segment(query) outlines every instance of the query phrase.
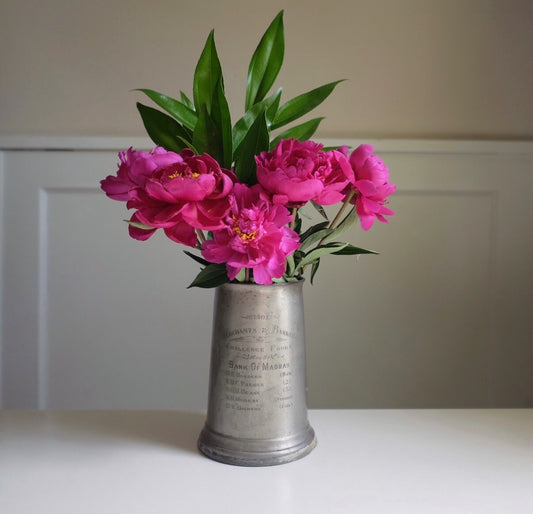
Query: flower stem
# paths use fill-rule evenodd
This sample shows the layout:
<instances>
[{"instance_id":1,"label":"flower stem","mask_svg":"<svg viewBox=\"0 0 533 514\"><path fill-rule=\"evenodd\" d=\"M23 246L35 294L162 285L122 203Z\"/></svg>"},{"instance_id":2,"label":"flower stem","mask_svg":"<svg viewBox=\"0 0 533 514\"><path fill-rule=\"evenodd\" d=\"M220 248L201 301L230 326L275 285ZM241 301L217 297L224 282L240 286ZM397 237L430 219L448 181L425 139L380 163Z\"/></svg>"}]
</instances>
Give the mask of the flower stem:
<instances>
[{"instance_id":1,"label":"flower stem","mask_svg":"<svg viewBox=\"0 0 533 514\"><path fill-rule=\"evenodd\" d=\"M251 282L250 281L250 270L249 268L245 268L245 278L244 282L247 283Z\"/></svg>"},{"instance_id":2,"label":"flower stem","mask_svg":"<svg viewBox=\"0 0 533 514\"><path fill-rule=\"evenodd\" d=\"M298 208L297 207L293 207L292 210L292 219L289 226L290 229L294 230Z\"/></svg>"},{"instance_id":3,"label":"flower stem","mask_svg":"<svg viewBox=\"0 0 533 514\"><path fill-rule=\"evenodd\" d=\"M352 190L346 197L342 205L337 214L333 220L330 224L328 228L333 229L340 219L349 204L355 193L355 190Z\"/></svg>"},{"instance_id":4,"label":"flower stem","mask_svg":"<svg viewBox=\"0 0 533 514\"><path fill-rule=\"evenodd\" d=\"M206 241L205 235L204 235L202 230L200 229L196 229L196 232L199 240L201 244Z\"/></svg>"}]
</instances>

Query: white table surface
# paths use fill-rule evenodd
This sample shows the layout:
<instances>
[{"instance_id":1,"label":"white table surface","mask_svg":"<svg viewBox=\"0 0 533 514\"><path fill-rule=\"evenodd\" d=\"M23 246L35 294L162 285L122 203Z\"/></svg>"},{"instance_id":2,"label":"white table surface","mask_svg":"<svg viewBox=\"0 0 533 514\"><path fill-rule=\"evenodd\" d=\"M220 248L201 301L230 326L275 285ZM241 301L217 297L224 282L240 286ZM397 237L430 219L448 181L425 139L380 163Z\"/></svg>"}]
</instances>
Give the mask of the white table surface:
<instances>
[{"instance_id":1,"label":"white table surface","mask_svg":"<svg viewBox=\"0 0 533 514\"><path fill-rule=\"evenodd\" d=\"M411 514L466 513L533 514L533 410L510 409L506 410L311 410L308 415L320 441L317 448L305 458L286 465L264 468L233 467L208 460L196 451L196 438L205 420L202 413L171 411L0 411L0 513L5 514L50 513L54 514L219 513L292 513L407 513Z\"/></svg>"}]
</instances>

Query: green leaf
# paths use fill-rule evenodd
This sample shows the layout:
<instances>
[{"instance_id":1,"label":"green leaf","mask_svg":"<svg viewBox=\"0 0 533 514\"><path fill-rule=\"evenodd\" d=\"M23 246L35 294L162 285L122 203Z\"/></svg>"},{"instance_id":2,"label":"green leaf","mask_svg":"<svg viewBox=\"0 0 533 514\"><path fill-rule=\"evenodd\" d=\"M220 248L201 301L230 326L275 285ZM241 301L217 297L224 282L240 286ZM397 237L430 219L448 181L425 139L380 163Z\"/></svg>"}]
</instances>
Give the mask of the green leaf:
<instances>
[{"instance_id":1,"label":"green leaf","mask_svg":"<svg viewBox=\"0 0 533 514\"><path fill-rule=\"evenodd\" d=\"M299 263L305 255L305 253L298 249L293 254L294 258L296 263L299 264Z\"/></svg>"},{"instance_id":2,"label":"green leaf","mask_svg":"<svg viewBox=\"0 0 533 514\"><path fill-rule=\"evenodd\" d=\"M210 115L211 113L212 102L220 80L222 83L222 71L214 40L214 31L212 30L208 37L203 50L196 67L193 82L193 94L194 104L197 112L200 114L204 105Z\"/></svg>"},{"instance_id":3,"label":"green leaf","mask_svg":"<svg viewBox=\"0 0 533 514\"><path fill-rule=\"evenodd\" d=\"M378 255L378 252L373 252L375 251L368 250L353 246L353 245L348 244L343 247L337 251L333 252L332 251L332 255L350 255L367 254L371 254Z\"/></svg>"},{"instance_id":4,"label":"green leaf","mask_svg":"<svg viewBox=\"0 0 533 514\"><path fill-rule=\"evenodd\" d=\"M131 226L144 230L153 230L157 227L153 227L139 222L128 220L125 219L124 221L127 223Z\"/></svg>"},{"instance_id":5,"label":"green leaf","mask_svg":"<svg viewBox=\"0 0 533 514\"><path fill-rule=\"evenodd\" d=\"M222 156L222 152L218 145L219 141L219 134L216 126L208 112L206 106L203 105L199 113L198 121L194 130L192 143L199 153L207 153L218 161Z\"/></svg>"},{"instance_id":6,"label":"green leaf","mask_svg":"<svg viewBox=\"0 0 533 514\"><path fill-rule=\"evenodd\" d=\"M215 148L218 156L218 162L225 168L230 168L232 163L232 130L230 114L228 103L225 96L222 80L218 81L212 104L211 117L216 128L215 136L217 140L212 143Z\"/></svg>"},{"instance_id":7,"label":"green leaf","mask_svg":"<svg viewBox=\"0 0 533 514\"><path fill-rule=\"evenodd\" d=\"M141 116L145 128L149 136L155 144L164 148L169 151L180 152L186 146L182 139L189 140L189 135L182 125L169 116L157 110L137 102L137 107Z\"/></svg>"},{"instance_id":8,"label":"green leaf","mask_svg":"<svg viewBox=\"0 0 533 514\"><path fill-rule=\"evenodd\" d=\"M187 96L183 91L180 91L180 95L181 101L184 105L193 111L195 111L195 107L193 103Z\"/></svg>"},{"instance_id":9,"label":"green leaf","mask_svg":"<svg viewBox=\"0 0 533 514\"><path fill-rule=\"evenodd\" d=\"M325 100L333 90L338 83L342 82L342 79L322 86L300 95L290 100L280 107L276 117L272 126L273 130L289 123L295 120L309 112Z\"/></svg>"},{"instance_id":10,"label":"green leaf","mask_svg":"<svg viewBox=\"0 0 533 514\"><path fill-rule=\"evenodd\" d=\"M198 152L194 145L190 142L179 136L178 135L178 139L182 141L185 146L184 147L190 148L193 152L194 154L199 155L200 152Z\"/></svg>"},{"instance_id":11,"label":"green leaf","mask_svg":"<svg viewBox=\"0 0 533 514\"><path fill-rule=\"evenodd\" d=\"M246 95L245 110L247 111L256 103L263 100L273 84L282 66L284 54L284 39L283 16L283 9L278 14L267 29L259 43L253 55L249 65Z\"/></svg>"},{"instance_id":12,"label":"green leaf","mask_svg":"<svg viewBox=\"0 0 533 514\"><path fill-rule=\"evenodd\" d=\"M229 280L225 264L210 264L203 269L199 273L188 287L213 288L228 282Z\"/></svg>"},{"instance_id":13,"label":"green leaf","mask_svg":"<svg viewBox=\"0 0 533 514\"><path fill-rule=\"evenodd\" d=\"M257 181L255 156L261 152L268 149L269 135L264 110L261 115L256 118L239 147L239 151L235 159L235 172L240 182L250 185L254 185Z\"/></svg>"},{"instance_id":14,"label":"green leaf","mask_svg":"<svg viewBox=\"0 0 533 514\"><path fill-rule=\"evenodd\" d=\"M297 234L300 234L302 225L302 219L299 213L299 210L297 210L295 217L295 221L293 229Z\"/></svg>"},{"instance_id":15,"label":"green leaf","mask_svg":"<svg viewBox=\"0 0 533 514\"><path fill-rule=\"evenodd\" d=\"M245 282L246 278L246 268L243 267L236 276L235 279L235 281L240 282L240 283Z\"/></svg>"},{"instance_id":16,"label":"green leaf","mask_svg":"<svg viewBox=\"0 0 533 514\"><path fill-rule=\"evenodd\" d=\"M322 206L311 200L310 202L311 204L324 219L328 220L328 218L327 214Z\"/></svg>"},{"instance_id":17,"label":"green leaf","mask_svg":"<svg viewBox=\"0 0 533 514\"><path fill-rule=\"evenodd\" d=\"M309 214L307 211L306 206L306 204L298 209L299 214L301 217L311 221L313 219Z\"/></svg>"},{"instance_id":18,"label":"green leaf","mask_svg":"<svg viewBox=\"0 0 533 514\"><path fill-rule=\"evenodd\" d=\"M296 126L292 127L278 135L270 144L270 149L272 150L276 147L280 140L292 138L300 141L304 141L310 139L315 132L318 127L319 123L325 118L319 117L308 121Z\"/></svg>"},{"instance_id":19,"label":"green leaf","mask_svg":"<svg viewBox=\"0 0 533 514\"><path fill-rule=\"evenodd\" d=\"M354 206L349 213L341 222L331 233L331 234L324 239L323 243L328 243L333 241L339 237L340 235L348 230L357 222L358 216Z\"/></svg>"},{"instance_id":20,"label":"green leaf","mask_svg":"<svg viewBox=\"0 0 533 514\"><path fill-rule=\"evenodd\" d=\"M267 125L270 127L277 114L277 113L281 99L282 89L281 87L268 99L273 98L273 100L269 107L267 107L266 111L266 115Z\"/></svg>"},{"instance_id":21,"label":"green leaf","mask_svg":"<svg viewBox=\"0 0 533 514\"><path fill-rule=\"evenodd\" d=\"M293 276L295 269L295 263L294 254L292 254L287 257L286 261L287 267L286 275L289 277Z\"/></svg>"},{"instance_id":22,"label":"green leaf","mask_svg":"<svg viewBox=\"0 0 533 514\"><path fill-rule=\"evenodd\" d=\"M233 129L233 148L237 149L240 144L253 123L261 113L266 112L266 118L267 126L269 126L275 116L280 101L281 93L281 87L276 93L256 104L249 110L238 120Z\"/></svg>"},{"instance_id":23,"label":"green leaf","mask_svg":"<svg viewBox=\"0 0 533 514\"><path fill-rule=\"evenodd\" d=\"M326 222L321 222L316 224L312 226L303 233L300 237L300 241L303 242L310 236L318 231L319 231L326 228L329 223L328 221L324 221Z\"/></svg>"},{"instance_id":24,"label":"green leaf","mask_svg":"<svg viewBox=\"0 0 533 514\"><path fill-rule=\"evenodd\" d=\"M201 257L194 254L186 250L184 250L184 253L190 257L195 261L204 266L207 266L211 264L210 262L206 260Z\"/></svg>"},{"instance_id":25,"label":"green leaf","mask_svg":"<svg viewBox=\"0 0 533 514\"><path fill-rule=\"evenodd\" d=\"M158 105L164 109L168 113L182 123L187 128L193 131L197 121L197 114L186 105L173 98L149 89L136 89L146 95Z\"/></svg>"},{"instance_id":26,"label":"green leaf","mask_svg":"<svg viewBox=\"0 0 533 514\"><path fill-rule=\"evenodd\" d=\"M315 261L316 259L320 258L325 255L330 254L341 251L344 247L349 246L345 243L330 243L332 244L317 247L308 253L300 262L298 266L296 271Z\"/></svg>"},{"instance_id":27,"label":"green leaf","mask_svg":"<svg viewBox=\"0 0 533 514\"><path fill-rule=\"evenodd\" d=\"M310 283L313 284L314 278L319 267L320 263L320 259L318 259L314 262L313 262L311 270Z\"/></svg>"},{"instance_id":28,"label":"green leaf","mask_svg":"<svg viewBox=\"0 0 533 514\"><path fill-rule=\"evenodd\" d=\"M302 243L299 250L305 251L314 244L320 242L327 236L331 233L331 229L327 228L315 232L306 238Z\"/></svg>"},{"instance_id":29,"label":"green leaf","mask_svg":"<svg viewBox=\"0 0 533 514\"><path fill-rule=\"evenodd\" d=\"M298 282L299 280L298 278L294 277L292 277L284 276L284 281L287 282Z\"/></svg>"},{"instance_id":30,"label":"green leaf","mask_svg":"<svg viewBox=\"0 0 533 514\"><path fill-rule=\"evenodd\" d=\"M335 150L339 150L340 147L338 145L336 146L330 146L324 147L323 146L322 151L326 152L327 151ZM348 145L342 145L345 146L349 151L352 147Z\"/></svg>"}]
</instances>

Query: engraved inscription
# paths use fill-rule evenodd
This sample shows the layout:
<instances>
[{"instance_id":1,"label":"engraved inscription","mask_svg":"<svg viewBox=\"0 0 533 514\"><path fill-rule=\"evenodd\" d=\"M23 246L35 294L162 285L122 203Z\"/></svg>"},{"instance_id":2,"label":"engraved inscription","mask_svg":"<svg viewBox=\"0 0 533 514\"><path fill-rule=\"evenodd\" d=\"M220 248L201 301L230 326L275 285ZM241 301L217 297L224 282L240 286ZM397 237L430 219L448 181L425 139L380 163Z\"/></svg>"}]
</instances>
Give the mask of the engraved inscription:
<instances>
[{"instance_id":1,"label":"engraved inscription","mask_svg":"<svg viewBox=\"0 0 533 514\"><path fill-rule=\"evenodd\" d=\"M268 313L264 314L252 314L242 317L252 321L265 321L265 326L245 327L229 327L223 334L226 359L224 380L225 384L224 403L225 408L238 411L263 411L268 405L271 410L273 404L280 409L287 409L294 405L291 363L292 341L297 335L294 331L280 325L279 314Z\"/></svg>"}]
</instances>

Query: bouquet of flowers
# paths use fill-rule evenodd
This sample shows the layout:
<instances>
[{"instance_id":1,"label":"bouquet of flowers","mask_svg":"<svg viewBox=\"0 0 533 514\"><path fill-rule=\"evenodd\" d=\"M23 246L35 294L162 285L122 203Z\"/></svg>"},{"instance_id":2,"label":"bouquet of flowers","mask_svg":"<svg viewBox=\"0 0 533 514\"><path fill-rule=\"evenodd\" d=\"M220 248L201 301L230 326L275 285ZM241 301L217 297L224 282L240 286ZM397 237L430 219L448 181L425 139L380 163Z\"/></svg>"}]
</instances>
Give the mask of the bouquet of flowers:
<instances>
[{"instance_id":1,"label":"bouquet of flowers","mask_svg":"<svg viewBox=\"0 0 533 514\"><path fill-rule=\"evenodd\" d=\"M397 186L389 183L389 171L370 145L361 145L350 153L348 147L328 148L310 140L323 118L316 118L286 128L324 101L340 81L331 82L281 103L282 88L268 96L281 67L284 54L283 10L271 23L257 46L249 65L244 115L232 126L222 73L212 30L209 35L195 70L192 100L181 91L179 100L149 89L139 89L162 110L136 103L147 133L156 145L150 152L131 149L120 153L117 173L101 180L101 187L110 198L126 202L127 208L135 210L128 222L130 236L141 241L148 240L157 229L162 229L168 238L196 250L184 252L203 266L190 286L215 287L229 281L264 283L297 281L309 268L311 283L324 255L353 255L375 253L338 240L339 236L359 220L363 230L369 230L375 221L387 222L386 217L394 214L385 204ZM322 217L320 222L304 228L304 220L312 219L304 208L314 208ZM339 204L339 210L333 220L328 219L323 206Z\"/></svg>"}]
</instances>

